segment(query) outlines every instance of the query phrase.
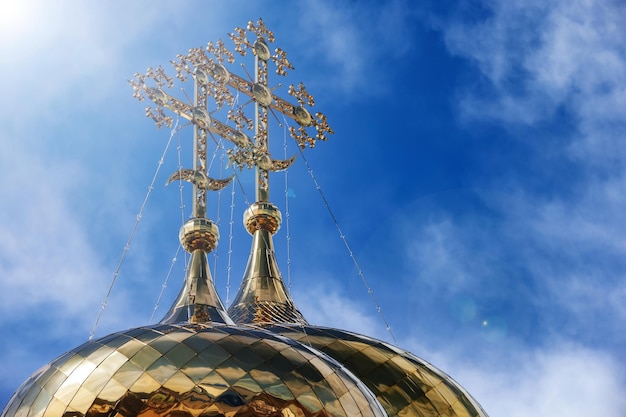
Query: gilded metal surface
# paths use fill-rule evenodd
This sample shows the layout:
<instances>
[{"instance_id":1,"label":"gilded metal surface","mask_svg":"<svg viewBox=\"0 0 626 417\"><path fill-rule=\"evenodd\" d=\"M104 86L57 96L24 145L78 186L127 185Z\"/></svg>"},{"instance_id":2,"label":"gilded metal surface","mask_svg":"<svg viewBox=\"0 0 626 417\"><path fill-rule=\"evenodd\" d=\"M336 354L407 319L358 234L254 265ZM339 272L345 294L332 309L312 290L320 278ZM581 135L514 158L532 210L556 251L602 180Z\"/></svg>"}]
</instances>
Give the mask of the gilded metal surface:
<instances>
[{"instance_id":1,"label":"gilded metal surface","mask_svg":"<svg viewBox=\"0 0 626 417\"><path fill-rule=\"evenodd\" d=\"M274 252L271 232L263 229L254 230L251 252L241 285L236 296L228 310L230 317L237 323L291 323L306 324L307 322L295 305L286 288L278 268Z\"/></svg>"},{"instance_id":2,"label":"gilded metal surface","mask_svg":"<svg viewBox=\"0 0 626 417\"><path fill-rule=\"evenodd\" d=\"M179 237L181 244L186 251L191 253L197 250L201 250L205 252L210 252L216 247L219 239L219 232L218 228L211 220L204 218L193 218L186 222L181 228L179 233Z\"/></svg>"},{"instance_id":3,"label":"gilded metal surface","mask_svg":"<svg viewBox=\"0 0 626 417\"><path fill-rule=\"evenodd\" d=\"M297 116L298 109L301 108L306 110L305 105L314 106L314 101L313 96L309 95L301 82L297 89L291 84L287 93L293 96L298 100L299 105L292 104L278 96L272 94L271 97L264 96L265 102L263 103L264 107L277 111L294 120L303 128L300 135L290 134L303 149L305 146L314 147L317 140L324 141L328 139L328 135L335 133L328 124L326 116L320 112L315 113L315 118L312 117L304 123ZM254 83L229 72L230 78L227 84L238 91L252 98L256 98L254 92ZM312 137L304 127L315 126L316 130L316 134Z\"/></svg>"},{"instance_id":4,"label":"gilded metal surface","mask_svg":"<svg viewBox=\"0 0 626 417\"><path fill-rule=\"evenodd\" d=\"M275 38L261 20L231 34L236 50L242 57L250 50L255 58L255 81L248 81L232 73L224 66L235 61L221 40L189 51L172 62L179 80L194 79L194 103L186 104L163 91L175 84L162 68L149 68L145 75L137 74L131 84L138 100L150 99L156 106L145 110L158 126L172 126L173 119L165 110L189 120L194 127L194 168L177 171L169 180L185 180L194 184L194 217L181 228L180 241L191 254L184 287L159 325L136 328L91 341L67 353L35 373L12 397L0 417L187 417L234 416L275 417L344 416L487 417L483 410L469 394L446 374L412 354L378 340L342 330L309 326L289 295L278 269L271 236L280 228L281 213L269 200L268 172L287 168L294 160L274 161L268 151L268 111L277 111L297 121L299 128L290 127L290 133L300 147L314 147L317 140L325 140L332 130L321 113L311 114L307 108L315 102L302 83L287 92L299 102L296 106L274 95L268 85L268 63L275 65L278 76L293 68L282 49L276 48L273 55L268 45ZM216 225L205 217L206 191L221 189L230 181L209 178L206 171L207 139L213 133L236 145L228 152L235 165L253 167L257 170L257 201L244 214L244 224L253 237L251 252L241 286L228 312L221 303L209 273L206 254L216 246L219 235ZM250 97L255 104L254 123L241 107L228 109L228 118L235 128L214 119L208 109L211 98L217 109L236 103L231 88ZM257 35L253 43L247 40L247 31ZM308 127L315 127L316 136L308 135ZM253 140L245 133L255 127Z\"/></svg>"},{"instance_id":5,"label":"gilded metal surface","mask_svg":"<svg viewBox=\"0 0 626 417\"><path fill-rule=\"evenodd\" d=\"M259 329L220 325L159 325L132 329L89 342L63 355L37 372L17 390L1 416L83 417L234 416L266 417L349 416L385 417L385 413L370 391L340 365L324 354L299 343Z\"/></svg>"},{"instance_id":6,"label":"gilded metal surface","mask_svg":"<svg viewBox=\"0 0 626 417\"><path fill-rule=\"evenodd\" d=\"M174 77L168 75L162 67L151 68L144 74L137 73L130 82L136 98L142 101L147 98L157 106L146 108L146 115L153 119L158 127L171 127L174 119L163 110L168 110L192 122L197 131L197 145L199 152L194 169L206 167L202 162L206 152L206 134L211 133L221 136L236 146L228 151L232 161L238 168L257 166L258 201L264 201L268 193L268 171L284 169L290 165L292 160L280 161L272 159L268 150L268 111L279 112L296 121L300 127L288 129L300 147L314 147L316 140L325 140L332 131L324 115L318 112L314 116L303 106L314 106L314 100L302 85L289 87L288 93L297 99L299 105L294 105L273 94L268 82L268 71L270 62L274 66L276 75L284 76L294 68L287 58L285 51L276 47L273 54L268 44L274 42L274 34L269 31L262 20L249 22L246 29L237 28L229 35L235 46L234 51L245 57L250 50L255 58L254 81L245 79L229 71L225 65L234 63L234 53L228 50L222 41L209 42L206 48L191 48L187 54L179 54L172 63L176 73L175 77L184 82L193 77L195 84L194 104L187 104L163 91L174 87ZM236 133L252 129L252 118L246 115L242 106L235 107L235 96L231 90L242 93L250 97L255 102L254 119L254 147ZM226 105L230 106L228 119L235 123L236 129L210 117L209 101L213 101L217 110ZM205 202L204 189L198 192L200 206ZM309 135L308 127L315 127L315 135ZM255 35L255 40L248 40L248 34Z\"/></svg>"},{"instance_id":7,"label":"gilded metal surface","mask_svg":"<svg viewBox=\"0 0 626 417\"><path fill-rule=\"evenodd\" d=\"M286 160L273 160L268 153L256 146L252 148L238 149L228 149L229 160L240 168L245 167L252 168L257 167L266 172L270 171L275 172L284 170L291 166L295 160L295 155Z\"/></svg>"},{"instance_id":8,"label":"gilded metal surface","mask_svg":"<svg viewBox=\"0 0 626 417\"><path fill-rule=\"evenodd\" d=\"M196 323L215 322L220 323L233 324L216 291L210 275L205 251L199 250L194 250L191 254L184 285L174 303L161 321L161 323L182 323L189 322Z\"/></svg>"},{"instance_id":9,"label":"gilded metal surface","mask_svg":"<svg viewBox=\"0 0 626 417\"><path fill-rule=\"evenodd\" d=\"M253 300L249 302L240 302L229 307L228 313L236 323L247 324L254 324L258 325L278 323L306 323L306 319L291 300L283 302L267 300Z\"/></svg>"},{"instance_id":10,"label":"gilded metal surface","mask_svg":"<svg viewBox=\"0 0 626 417\"><path fill-rule=\"evenodd\" d=\"M250 258L242 286L243 291L233 305L233 311L238 311L237 316L257 322L284 322L307 323L288 296L278 270L270 236L280 228L281 215L279 211L269 203L269 172L287 169L294 161L296 156L285 160L274 160L268 151L269 131L268 111L279 112L295 120L300 127L289 129L299 147L314 146L316 140L324 140L332 131L321 113L312 114L307 108L314 105L314 100L302 83L296 87L290 85L287 92L298 101L295 105L273 94L268 78L269 67L274 65L276 74L283 76L293 68L284 50L277 48L272 51L268 44L274 42L274 34L269 31L262 20L247 23L247 29L237 28L230 36L235 46L234 51L245 57L249 51L254 57L254 80L247 80L229 71L226 65L234 63L234 53L228 50L222 41L210 42L206 48L191 48L187 54L180 54L171 62L175 70L175 77L183 83L193 77L194 85L193 103L185 103L164 90L174 88L174 77L168 75L162 67L151 68L144 74L136 74L130 82L136 98L142 101L147 98L155 104L145 110L158 126L172 126L173 118L165 113L169 111L190 121L194 129L194 168L182 170L173 174L169 181L179 179L193 182L196 195L192 221L181 228L181 241L187 250L207 252L215 248L218 232L197 223L206 213L206 190L218 189L226 185L228 180L213 180L206 175L207 135L218 135L235 145L228 152L230 161L241 169L245 167L256 169L256 202L246 211L244 224L254 237ZM184 309L220 311L217 305L193 304L183 296L175 304L166 320L173 321L185 318ZM244 109L247 104L235 106L235 92L247 95L254 104L253 116L249 116ZM210 108L220 109L230 105L227 118L235 127L229 126L213 117ZM199 281L212 284L208 270ZM190 287L196 278L188 276L186 287ZM307 128L315 128L317 134L310 137ZM193 316L211 318L211 313ZM245 132L254 129L253 139ZM254 39L248 40L250 33Z\"/></svg>"},{"instance_id":11,"label":"gilded metal surface","mask_svg":"<svg viewBox=\"0 0 626 417\"><path fill-rule=\"evenodd\" d=\"M471 417L483 417L487 416L478 403L461 386L440 370L409 352L403 350L373 338L337 329L308 326L275 325L266 328L271 331L310 345L332 357L345 366L375 394L389 416L439 417L444 416Z\"/></svg>"},{"instance_id":12,"label":"gilded metal surface","mask_svg":"<svg viewBox=\"0 0 626 417\"><path fill-rule=\"evenodd\" d=\"M190 182L202 189L215 191L223 189L226 186L233 180L233 176L226 179L215 179L208 177L206 173L202 170L181 169L170 176L167 181L166 185L168 185L172 182L178 180L182 180Z\"/></svg>"},{"instance_id":13,"label":"gilded metal surface","mask_svg":"<svg viewBox=\"0 0 626 417\"><path fill-rule=\"evenodd\" d=\"M257 202L249 206L244 213L243 220L244 225L249 233L253 235L255 231L261 229L269 231L273 236L279 229L282 221L282 217L281 213L276 206L271 203L265 202Z\"/></svg>"}]
</instances>

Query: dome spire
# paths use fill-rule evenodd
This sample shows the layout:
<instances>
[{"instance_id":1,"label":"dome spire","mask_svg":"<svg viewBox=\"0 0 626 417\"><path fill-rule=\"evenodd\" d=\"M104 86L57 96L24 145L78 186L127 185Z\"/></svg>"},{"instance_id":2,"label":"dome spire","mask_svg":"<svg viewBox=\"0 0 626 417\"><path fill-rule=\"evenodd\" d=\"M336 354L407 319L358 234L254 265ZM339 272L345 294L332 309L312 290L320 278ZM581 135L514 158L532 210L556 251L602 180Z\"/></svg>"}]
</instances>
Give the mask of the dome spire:
<instances>
[{"instance_id":1,"label":"dome spire","mask_svg":"<svg viewBox=\"0 0 626 417\"><path fill-rule=\"evenodd\" d=\"M244 223L248 231L253 237L251 250L247 266L238 292L228 311L233 320L238 323L255 323L259 324L278 323L291 323L306 325L307 321L296 307L284 283L277 264L273 247L272 236L279 229L281 221L281 213L274 205L268 202L256 202L249 207L244 214Z\"/></svg>"},{"instance_id":2,"label":"dome spire","mask_svg":"<svg viewBox=\"0 0 626 417\"><path fill-rule=\"evenodd\" d=\"M247 29L237 28L229 35L235 46L235 51L244 57L250 51L254 56L254 81L237 76L228 70L224 64L235 62L234 53L226 49L223 41L209 42L206 49L192 47L187 55L179 55L173 63L178 80L185 82L191 75L194 80L194 104L190 105L165 93L164 88L174 87L174 79L168 76L162 68L149 68L146 74L136 74L131 83L139 100L150 99L157 108L147 107L147 114L160 127L164 125L171 127L174 118L165 114L165 109L190 121L194 127L194 169L180 170L170 178L191 181L194 185L194 206L192 218L181 230L181 242L192 255L185 288L164 319L165 324L187 319L193 321L209 320L228 321L228 315L223 308L212 283L206 263L206 254L214 248L219 235L216 226L206 218L206 190L223 188L230 180L215 180L208 178L206 173L207 135L226 139L236 146L228 151L230 162L241 169L254 167L256 172L256 202L247 210L247 228L253 236L252 250L240 293L233 304L232 312L253 311L252 317L238 315L237 322L306 323L300 312L296 309L279 273L273 249L272 236L280 224L280 211L269 202L269 172L283 170L289 167L296 159L276 160L271 158L268 146L268 112L279 113L294 120L299 127L289 127L289 134L301 148L315 146L316 140L324 140L333 132L322 113L311 114L304 106L313 106L314 101L301 82L298 87L289 86L288 93L299 102L296 106L274 95L268 84L268 65L273 64L276 74L284 76L293 68L282 49L276 47L272 53L267 43L274 43L274 35L260 18L256 23L249 21ZM228 125L212 118L208 108L209 97L213 99L217 111L228 105ZM246 95L252 99L236 109L234 91ZM255 302L280 307L281 314L270 314ZM247 117L243 108L254 101L254 120ZM244 133L254 125L254 140ZM252 43L247 39L248 31L256 36ZM269 219L276 224L275 228L263 223ZM146 80L157 86L147 87ZM314 136L309 135L308 129L315 132ZM216 313L206 315L205 310Z\"/></svg>"},{"instance_id":3,"label":"dome spire","mask_svg":"<svg viewBox=\"0 0 626 417\"><path fill-rule=\"evenodd\" d=\"M316 139L325 140L327 133L333 133L321 113L317 113L317 121L303 105L314 105L313 97L307 93L302 83L297 89L291 84L288 93L298 100L299 105L293 105L273 94L268 83L268 64L274 62L277 75L286 75L286 69L293 69L282 49L276 48L273 56L267 43L275 41L273 33L266 28L261 19L256 24L249 22L247 29L257 36L253 42L248 41L246 30L238 29L231 36L239 53L244 55L248 49L252 51L254 58L254 84L241 79L228 84L239 91L250 96L254 103L254 117L255 140L253 152L239 150L230 153L231 159L239 166L255 167L256 179L255 202L244 212L244 225L253 238L248 263L238 292L228 312L236 323L254 323L258 324L281 323L308 324L297 308L286 287L279 270L274 251L272 237L280 227L282 217L280 211L269 199L269 172L287 169L295 161L295 156L286 160L273 160L269 153L268 111L279 112L293 119L300 125L298 129L291 127L290 134L301 147L314 146ZM309 136L305 128L316 127L317 134L315 138Z\"/></svg>"},{"instance_id":4,"label":"dome spire","mask_svg":"<svg viewBox=\"0 0 626 417\"><path fill-rule=\"evenodd\" d=\"M214 179L207 176L207 133L214 129L208 110L208 98L210 90L205 87L209 82L204 71L198 67L192 74L194 81L194 105L188 105L164 92L163 87L173 87L173 79L165 74L164 69L160 67L156 69L149 68L145 75L135 73L135 80L130 82L135 91L135 97L143 101L146 96L157 105L157 110L147 107L147 115L155 121L158 127L165 125L171 128L172 118L165 115L164 108L188 120L193 126L193 169L180 169L169 177L167 184L177 180L190 182L193 186L192 217L180 228L179 239L184 249L191 254L183 287L176 300L161 322L165 324L186 322L195 323L215 322L233 324L217 293L208 267L207 256L217 245L219 238L218 226L206 217L207 191L219 190L229 184L232 178L222 179ZM174 62L178 78L184 81L188 79L179 66ZM147 87L146 79L152 80L158 87ZM186 71L191 72L191 68L186 64Z\"/></svg>"},{"instance_id":5,"label":"dome spire","mask_svg":"<svg viewBox=\"0 0 626 417\"><path fill-rule=\"evenodd\" d=\"M207 254L214 249L219 238L219 232L217 227L211 220L201 217L197 217L188 221L180 230L180 238L181 244L191 255L187 270L184 286L176 300L160 323L178 323L187 322L196 323L215 322L233 324L216 291L208 267Z\"/></svg>"},{"instance_id":6,"label":"dome spire","mask_svg":"<svg viewBox=\"0 0 626 417\"><path fill-rule=\"evenodd\" d=\"M173 62L181 82L194 76L194 103L188 105L164 93L163 87L173 87L173 80L159 67L130 81L138 99L150 98L157 106L146 111L158 125L171 127L173 119L165 115L164 108L190 121L194 127L194 169L180 169L167 181L184 180L193 183L193 216L180 228L180 243L191 255L184 290L161 323L117 332L70 350L36 372L16 392L0 413L0 417L49 416L97 417L246 416L286 416L387 417L411 416L488 417L463 388L435 367L405 351L379 340L338 329L308 326L284 286L274 254L272 238L281 225L281 213L269 200L269 172L287 168L294 160L275 161L268 155L267 113L276 111L294 119L301 126L288 130L300 147L311 146L331 131L320 112L313 118L303 105L313 106L313 100L301 83L298 89L289 86L289 93L299 100L296 107L273 95L267 85L267 61L273 60L281 76L290 65L279 48L271 56L265 39L273 43L273 37L261 20L247 28L258 36L253 45L246 40L246 30L236 29L232 38L240 55L251 49L255 55L256 74L254 84L228 73L221 61L233 59L221 41L207 47L208 54L202 49L193 49ZM237 325L229 318L215 290L207 264L207 255L216 247L219 236L218 227L206 217L206 191L222 189L231 179L215 180L207 177L207 134L231 141L238 147L230 152L231 161L240 168L255 166L257 177L256 201L244 213L244 225L253 238L252 249L241 288L230 311L238 323L258 323L264 327ZM231 88L250 96L255 103L255 133L254 142L241 130L252 129L252 121L245 117L241 106L235 110ZM229 103L228 120L236 125L236 129L211 118L207 108L209 95L216 101L218 111L224 103ZM304 127L316 127L316 138L309 137ZM145 80L158 86L149 88Z\"/></svg>"}]
</instances>

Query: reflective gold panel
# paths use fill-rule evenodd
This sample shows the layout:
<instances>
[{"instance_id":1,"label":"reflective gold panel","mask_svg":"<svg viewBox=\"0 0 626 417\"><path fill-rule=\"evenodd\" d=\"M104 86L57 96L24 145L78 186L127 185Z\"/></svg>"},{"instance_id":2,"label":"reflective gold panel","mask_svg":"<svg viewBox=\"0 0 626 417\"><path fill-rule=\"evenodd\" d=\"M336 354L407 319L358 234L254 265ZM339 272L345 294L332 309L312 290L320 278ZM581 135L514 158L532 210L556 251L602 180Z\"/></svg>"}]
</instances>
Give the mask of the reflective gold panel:
<instances>
[{"instance_id":1,"label":"reflective gold panel","mask_svg":"<svg viewBox=\"0 0 626 417\"><path fill-rule=\"evenodd\" d=\"M14 395L2 413L2 417L66 416L79 417L237 416L354 416L385 417L385 412L368 388L327 355L297 342L271 333L259 328L218 324L159 324L118 333L85 344L62 356L33 375Z\"/></svg>"},{"instance_id":2,"label":"reflective gold panel","mask_svg":"<svg viewBox=\"0 0 626 417\"><path fill-rule=\"evenodd\" d=\"M299 341L325 353L345 366L373 392L389 416L439 417L444 416L469 417L483 417L487 416L480 406L462 387L443 372L409 352L372 338L337 329L309 326L287 325L275 325L266 327L271 331Z\"/></svg>"}]
</instances>

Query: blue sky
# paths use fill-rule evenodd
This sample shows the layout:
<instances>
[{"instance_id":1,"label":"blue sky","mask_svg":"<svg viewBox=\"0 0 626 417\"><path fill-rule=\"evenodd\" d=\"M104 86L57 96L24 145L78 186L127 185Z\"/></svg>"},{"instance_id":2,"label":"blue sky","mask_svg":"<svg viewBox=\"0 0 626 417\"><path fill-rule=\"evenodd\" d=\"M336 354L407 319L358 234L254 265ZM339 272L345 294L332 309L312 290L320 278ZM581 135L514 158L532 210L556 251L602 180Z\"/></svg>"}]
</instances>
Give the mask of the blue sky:
<instances>
[{"instance_id":1,"label":"blue sky","mask_svg":"<svg viewBox=\"0 0 626 417\"><path fill-rule=\"evenodd\" d=\"M621 1L551 0L505 1L309 1L295 2L191 1L183 2L5 1L0 5L0 192L0 376L0 406L33 371L88 338L170 134L143 116L145 104L134 100L127 79L151 66L164 65L178 54L221 38L230 46L226 33L262 16L295 67L284 84L304 82L317 101L314 108L325 113L336 134L304 154L399 345L438 366L467 388L491 416L623 416L626 412L626 281L626 155L623 141L626 131L626 5ZM288 176L290 255L287 259L286 224L275 237L279 264L299 307L311 323L352 330L390 341L390 336L299 154ZM162 166L95 336L148 323L175 254L181 217L178 186L162 186L178 165L176 135ZM231 193L228 187L219 198L221 239L214 278L223 301L232 300L245 266L250 241L240 222L246 199L236 187L230 278L227 274ZM156 315L161 318L182 283L183 255L178 256ZM285 211L285 175L272 175L272 200ZM270 126L273 154L282 158L284 133L280 126ZM251 173L239 175L248 196L253 196ZM188 127L180 132L181 143L191 141ZM274 92L287 97L285 85Z\"/></svg>"}]
</instances>

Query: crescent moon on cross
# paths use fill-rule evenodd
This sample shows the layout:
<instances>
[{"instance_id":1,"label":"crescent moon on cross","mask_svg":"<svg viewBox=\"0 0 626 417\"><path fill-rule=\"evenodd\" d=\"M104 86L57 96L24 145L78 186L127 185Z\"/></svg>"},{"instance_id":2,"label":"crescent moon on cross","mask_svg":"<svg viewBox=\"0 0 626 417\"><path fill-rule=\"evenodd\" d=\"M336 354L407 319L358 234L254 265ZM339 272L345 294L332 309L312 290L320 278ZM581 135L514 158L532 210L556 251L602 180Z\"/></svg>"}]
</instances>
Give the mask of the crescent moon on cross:
<instances>
[{"instance_id":1,"label":"crescent moon on cross","mask_svg":"<svg viewBox=\"0 0 626 417\"><path fill-rule=\"evenodd\" d=\"M290 159L284 160L275 160L270 157L268 153L259 153L253 157L257 166L263 170L275 172L284 170L291 166L296 158L295 154Z\"/></svg>"},{"instance_id":2,"label":"crescent moon on cross","mask_svg":"<svg viewBox=\"0 0 626 417\"><path fill-rule=\"evenodd\" d=\"M206 173L200 170L182 169L171 175L166 183L167 186L172 182L178 180L182 180L190 182L194 184L199 188L205 190L211 190L213 191L220 190L227 186L233 179L234 175L231 176L225 179L215 179L208 177Z\"/></svg>"}]
</instances>

